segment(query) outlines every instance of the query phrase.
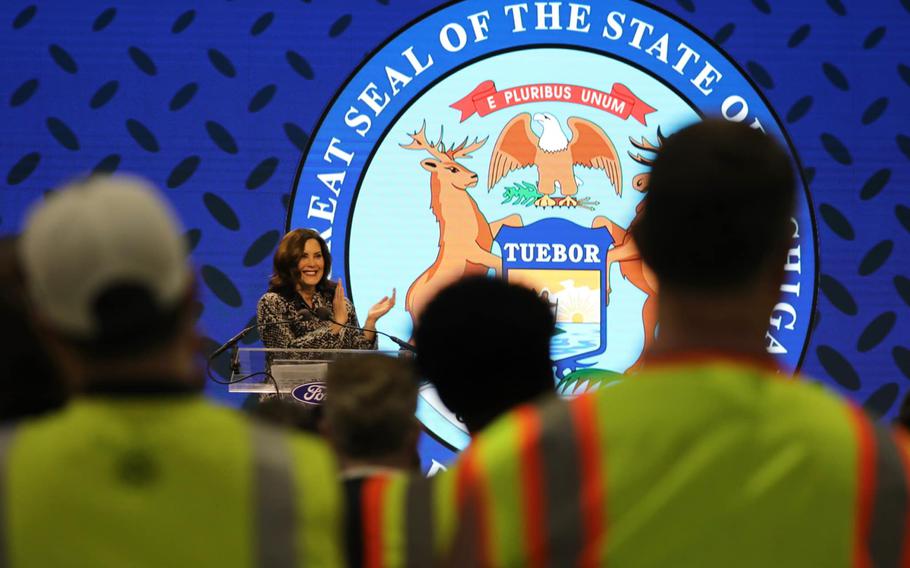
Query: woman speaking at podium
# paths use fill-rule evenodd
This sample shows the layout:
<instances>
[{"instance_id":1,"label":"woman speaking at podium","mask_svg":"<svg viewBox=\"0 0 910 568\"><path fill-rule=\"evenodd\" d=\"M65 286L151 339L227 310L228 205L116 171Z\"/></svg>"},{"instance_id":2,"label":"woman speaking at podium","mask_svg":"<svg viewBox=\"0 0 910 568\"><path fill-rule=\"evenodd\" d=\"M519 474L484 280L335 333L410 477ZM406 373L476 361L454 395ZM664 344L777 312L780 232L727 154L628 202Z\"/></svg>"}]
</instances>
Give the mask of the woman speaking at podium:
<instances>
[{"instance_id":1,"label":"woman speaking at podium","mask_svg":"<svg viewBox=\"0 0 910 568\"><path fill-rule=\"evenodd\" d=\"M370 308L362 331L354 328L360 328L353 304L345 296L342 283L328 280L332 262L328 247L318 232L308 229L296 229L286 234L280 242L273 261L274 271L267 291L258 302L257 319L263 344L268 348L291 349L376 349L376 321L390 311L395 304L395 289L390 297L384 297Z\"/></svg>"}]
</instances>

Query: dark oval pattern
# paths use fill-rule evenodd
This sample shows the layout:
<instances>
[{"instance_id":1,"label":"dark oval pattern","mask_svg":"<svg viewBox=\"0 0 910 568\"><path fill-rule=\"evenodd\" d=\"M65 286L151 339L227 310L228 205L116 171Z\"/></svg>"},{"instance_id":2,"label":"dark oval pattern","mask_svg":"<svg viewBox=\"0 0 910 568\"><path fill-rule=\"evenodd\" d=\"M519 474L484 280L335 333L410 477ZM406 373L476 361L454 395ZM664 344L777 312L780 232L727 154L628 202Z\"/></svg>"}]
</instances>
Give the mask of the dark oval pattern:
<instances>
[{"instance_id":1,"label":"dark oval pattern","mask_svg":"<svg viewBox=\"0 0 910 568\"><path fill-rule=\"evenodd\" d=\"M822 292L835 308L847 315L853 316L858 313L858 308L856 303L849 291L837 280L833 277L828 275L821 275L819 282L819 286Z\"/></svg>"},{"instance_id":2,"label":"dark oval pattern","mask_svg":"<svg viewBox=\"0 0 910 568\"><path fill-rule=\"evenodd\" d=\"M840 0L827 0L828 6L837 14L844 17L847 13L846 8Z\"/></svg>"},{"instance_id":3,"label":"dark oval pattern","mask_svg":"<svg viewBox=\"0 0 910 568\"><path fill-rule=\"evenodd\" d=\"M881 117L881 116L887 108L889 100L885 97L882 97L872 102L864 112L861 118L862 124L869 125Z\"/></svg>"},{"instance_id":4,"label":"dark oval pattern","mask_svg":"<svg viewBox=\"0 0 910 568\"><path fill-rule=\"evenodd\" d=\"M908 160L910 160L910 137L900 134L896 136L896 140L898 147Z\"/></svg>"},{"instance_id":5,"label":"dark oval pattern","mask_svg":"<svg viewBox=\"0 0 910 568\"><path fill-rule=\"evenodd\" d=\"M735 29L735 24L731 22L721 27L714 35L714 42L720 45L726 42L732 35Z\"/></svg>"},{"instance_id":6,"label":"dark oval pattern","mask_svg":"<svg viewBox=\"0 0 910 568\"><path fill-rule=\"evenodd\" d=\"M9 105L12 107L17 107L26 103L35 93L39 85L39 81L36 79L30 79L21 84L13 93L10 98Z\"/></svg>"},{"instance_id":7,"label":"dark oval pattern","mask_svg":"<svg viewBox=\"0 0 910 568\"><path fill-rule=\"evenodd\" d=\"M831 230L840 237L851 242L855 237L855 233L852 226L845 216L837 209L833 206L828 204L821 204L819 207L819 212L822 218Z\"/></svg>"},{"instance_id":8,"label":"dark oval pattern","mask_svg":"<svg viewBox=\"0 0 910 568\"><path fill-rule=\"evenodd\" d=\"M204 204L209 212L219 224L228 229L234 231L239 230L240 226L239 218L229 204L220 197L213 193L208 192L204 194L203 199Z\"/></svg>"},{"instance_id":9,"label":"dark oval pattern","mask_svg":"<svg viewBox=\"0 0 910 568\"><path fill-rule=\"evenodd\" d=\"M27 25L34 17L37 12L37 5L29 5L18 13L12 23L13 29L20 29Z\"/></svg>"},{"instance_id":10,"label":"dark oval pattern","mask_svg":"<svg viewBox=\"0 0 910 568\"><path fill-rule=\"evenodd\" d=\"M117 170L121 161L121 156L117 154L111 154L106 156L93 167L92 172L94 174L110 174Z\"/></svg>"},{"instance_id":11,"label":"dark oval pattern","mask_svg":"<svg viewBox=\"0 0 910 568\"><path fill-rule=\"evenodd\" d=\"M46 121L48 129L55 140L68 150L75 151L80 149L80 145L77 137L73 131L61 119L54 117L49 117Z\"/></svg>"},{"instance_id":12,"label":"dark oval pattern","mask_svg":"<svg viewBox=\"0 0 910 568\"><path fill-rule=\"evenodd\" d=\"M834 160L843 165L851 165L853 161L850 153L844 144L836 137L829 133L823 133L821 136L821 141L824 148Z\"/></svg>"},{"instance_id":13,"label":"dark oval pattern","mask_svg":"<svg viewBox=\"0 0 910 568\"><path fill-rule=\"evenodd\" d=\"M910 86L910 67L903 64L898 64L898 74L907 85Z\"/></svg>"},{"instance_id":14,"label":"dark oval pattern","mask_svg":"<svg viewBox=\"0 0 910 568\"><path fill-rule=\"evenodd\" d=\"M871 321L861 333L857 343L857 350L861 352L867 352L879 345L888 335L893 329L897 319L895 312L889 311L881 314Z\"/></svg>"},{"instance_id":15,"label":"dark oval pattern","mask_svg":"<svg viewBox=\"0 0 910 568\"><path fill-rule=\"evenodd\" d=\"M752 4L761 12L765 14L771 14L771 8L767 0L752 0Z\"/></svg>"},{"instance_id":16,"label":"dark oval pattern","mask_svg":"<svg viewBox=\"0 0 910 568\"><path fill-rule=\"evenodd\" d=\"M676 0L679 5L688 12L693 13L695 12L695 6L693 0Z\"/></svg>"},{"instance_id":17,"label":"dark oval pattern","mask_svg":"<svg viewBox=\"0 0 910 568\"><path fill-rule=\"evenodd\" d=\"M807 167L803 169L803 177L804 175L806 185L810 185L814 179L816 173L816 169L812 167Z\"/></svg>"},{"instance_id":18,"label":"dark oval pattern","mask_svg":"<svg viewBox=\"0 0 910 568\"><path fill-rule=\"evenodd\" d=\"M830 377L836 381L840 386L853 391L858 390L861 386L861 382L859 377L852 365L836 350L830 346L822 345L817 348L816 352L819 360L823 367Z\"/></svg>"},{"instance_id":19,"label":"dark oval pattern","mask_svg":"<svg viewBox=\"0 0 910 568\"><path fill-rule=\"evenodd\" d=\"M285 211L287 211L289 207L291 198L290 194L283 194L281 197L281 202L283 207Z\"/></svg>"},{"instance_id":20,"label":"dark oval pattern","mask_svg":"<svg viewBox=\"0 0 910 568\"><path fill-rule=\"evenodd\" d=\"M908 379L910 379L910 350L900 346L897 346L892 349L892 357L896 365L903 375Z\"/></svg>"},{"instance_id":21,"label":"dark oval pattern","mask_svg":"<svg viewBox=\"0 0 910 568\"><path fill-rule=\"evenodd\" d=\"M138 143L140 147L149 152L158 152L160 148L156 138L146 126L137 120L129 118L126 122L127 129L132 138Z\"/></svg>"},{"instance_id":22,"label":"dark oval pattern","mask_svg":"<svg viewBox=\"0 0 910 568\"><path fill-rule=\"evenodd\" d=\"M904 228L908 232L910 232L910 209L905 206L901 205L897 205L895 209L895 213L900 223Z\"/></svg>"},{"instance_id":23,"label":"dark oval pattern","mask_svg":"<svg viewBox=\"0 0 910 568\"><path fill-rule=\"evenodd\" d=\"M252 98L249 104L248 109L249 112L257 112L267 106L268 104L274 96L277 90L277 86L273 84L270 84L259 90Z\"/></svg>"},{"instance_id":24,"label":"dark oval pattern","mask_svg":"<svg viewBox=\"0 0 910 568\"><path fill-rule=\"evenodd\" d=\"M92 109L96 109L100 108L109 102L115 95L119 88L119 82L115 80L111 80L102 85L95 93L92 97L89 104Z\"/></svg>"},{"instance_id":25,"label":"dark oval pattern","mask_svg":"<svg viewBox=\"0 0 910 568\"><path fill-rule=\"evenodd\" d=\"M878 388L866 401L863 405L864 409L874 417L883 417L891 408L897 400L900 393L900 389L896 383L888 383Z\"/></svg>"},{"instance_id":26,"label":"dark oval pattern","mask_svg":"<svg viewBox=\"0 0 910 568\"><path fill-rule=\"evenodd\" d=\"M75 61L67 51L57 44L53 44L49 46L49 53L56 64L64 71L71 74L75 74L78 70L78 67Z\"/></svg>"},{"instance_id":27,"label":"dark oval pattern","mask_svg":"<svg viewBox=\"0 0 910 568\"><path fill-rule=\"evenodd\" d=\"M265 159L255 166L249 175L246 181L246 188L250 190L256 189L260 187L269 180L274 173L279 163L278 157L271 157Z\"/></svg>"},{"instance_id":28,"label":"dark oval pattern","mask_svg":"<svg viewBox=\"0 0 910 568\"><path fill-rule=\"evenodd\" d=\"M890 179L891 175L891 170L887 168L884 168L874 173L864 184L860 192L861 199L866 200L873 198L881 192Z\"/></svg>"},{"instance_id":29,"label":"dark oval pattern","mask_svg":"<svg viewBox=\"0 0 910 568\"><path fill-rule=\"evenodd\" d=\"M25 155L16 162L10 169L6 179L8 185L13 186L25 181L35 170L39 164L42 156L36 152L32 152Z\"/></svg>"},{"instance_id":30,"label":"dark oval pattern","mask_svg":"<svg viewBox=\"0 0 910 568\"><path fill-rule=\"evenodd\" d=\"M867 276L878 270L888 259L893 251L894 242L890 240L884 240L871 248L862 259L858 271L860 275Z\"/></svg>"},{"instance_id":31,"label":"dark oval pattern","mask_svg":"<svg viewBox=\"0 0 910 568\"><path fill-rule=\"evenodd\" d=\"M217 71L226 77L231 78L236 77L236 70L233 64L225 54L214 48L208 49L208 56L210 61Z\"/></svg>"},{"instance_id":32,"label":"dark oval pattern","mask_svg":"<svg viewBox=\"0 0 910 568\"><path fill-rule=\"evenodd\" d=\"M242 299L239 291L227 275L215 267L208 265L204 265L201 269L201 273L203 281L216 297L228 306L236 308L242 306Z\"/></svg>"},{"instance_id":33,"label":"dark oval pattern","mask_svg":"<svg viewBox=\"0 0 910 568\"><path fill-rule=\"evenodd\" d=\"M910 307L910 279L899 275L894 277L894 285L899 295L908 307Z\"/></svg>"},{"instance_id":34,"label":"dark oval pattern","mask_svg":"<svg viewBox=\"0 0 910 568\"><path fill-rule=\"evenodd\" d=\"M100 13L93 23L92 28L95 32L104 30L113 20L117 12L116 8L111 7Z\"/></svg>"},{"instance_id":35,"label":"dark oval pattern","mask_svg":"<svg viewBox=\"0 0 910 568\"><path fill-rule=\"evenodd\" d=\"M329 37L335 38L342 34L349 26L352 21L352 15L347 14L338 18L331 26L329 30Z\"/></svg>"},{"instance_id":36,"label":"dark oval pattern","mask_svg":"<svg viewBox=\"0 0 910 568\"><path fill-rule=\"evenodd\" d=\"M201 157L193 155L181 160L171 171L166 181L167 187L173 189L177 188L184 184L197 170L201 162Z\"/></svg>"},{"instance_id":37,"label":"dark oval pattern","mask_svg":"<svg viewBox=\"0 0 910 568\"><path fill-rule=\"evenodd\" d=\"M265 233L256 239L250 246L244 255L243 262L244 266L251 267L258 264L270 256L279 242L281 235L276 229Z\"/></svg>"},{"instance_id":38,"label":"dark oval pattern","mask_svg":"<svg viewBox=\"0 0 910 568\"><path fill-rule=\"evenodd\" d=\"M295 124L288 122L283 125L284 131L289 140L302 152L306 151L308 140L308 136L304 130Z\"/></svg>"},{"instance_id":39,"label":"dark oval pattern","mask_svg":"<svg viewBox=\"0 0 910 568\"><path fill-rule=\"evenodd\" d=\"M185 85L178 90L172 98L169 104L169 108L171 111L175 111L179 110L188 104L194 97L198 90L198 84L192 82Z\"/></svg>"},{"instance_id":40,"label":"dark oval pattern","mask_svg":"<svg viewBox=\"0 0 910 568\"><path fill-rule=\"evenodd\" d=\"M286 52L286 59L293 69L300 75L306 79L314 79L314 73L312 68L306 59L294 51L290 50Z\"/></svg>"},{"instance_id":41,"label":"dark oval pattern","mask_svg":"<svg viewBox=\"0 0 910 568\"><path fill-rule=\"evenodd\" d=\"M184 240L186 244L187 253L189 254L193 252L196 248L201 240L202 234L200 229L195 228L187 231L184 236Z\"/></svg>"},{"instance_id":42,"label":"dark oval pattern","mask_svg":"<svg viewBox=\"0 0 910 568\"><path fill-rule=\"evenodd\" d=\"M238 154L238 148L235 140L231 134L223 126L216 122L212 121L206 121L205 126L206 130L210 137L217 146L224 151L230 154Z\"/></svg>"},{"instance_id":43,"label":"dark oval pattern","mask_svg":"<svg viewBox=\"0 0 910 568\"><path fill-rule=\"evenodd\" d=\"M823 68L823 72L830 82L837 88L844 91L849 90L849 84L846 77L838 67L831 63L824 63L822 67Z\"/></svg>"},{"instance_id":44,"label":"dark oval pattern","mask_svg":"<svg viewBox=\"0 0 910 568\"><path fill-rule=\"evenodd\" d=\"M792 33L789 39L787 44L789 48L794 48L800 45L809 35L812 27L808 24L804 24Z\"/></svg>"},{"instance_id":45,"label":"dark oval pattern","mask_svg":"<svg viewBox=\"0 0 910 568\"><path fill-rule=\"evenodd\" d=\"M753 61L746 62L746 67L749 73L756 82L762 87L766 89L774 89L774 81L766 69L758 63Z\"/></svg>"},{"instance_id":46,"label":"dark oval pattern","mask_svg":"<svg viewBox=\"0 0 910 568\"><path fill-rule=\"evenodd\" d=\"M794 103L792 107L787 111L786 118L787 122L792 124L806 115L812 106L813 100L813 96L804 96Z\"/></svg>"},{"instance_id":47,"label":"dark oval pattern","mask_svg":"<svg viewBox=\"0 0 910 568\"><path fill-rule=\"evenodd\" d=\"M191 9L186 11L179 16L174 22L171 29L171 33L177 34L183 32L195 19L196 11Z\"/></svg>"},{"instance_id":48,"label":"dark oval pattern","mask_svg":"<svg viewBox=\"0 0 910 568\"><path fill-rule=\"evenodd\" d=\"M261 34L270 26L274 19L274 12L267 12L258 18L251 28L250 32L252 36L257 36Z\"/></svg>"},{"instance_id":49,"label":"dark oval pattern","mask_svg":"<svg viewBox=\"0 0 910 568\"><path fill-rule=\"evenodd\" d=\"M132 45L128 50L129 57L138 68L144 73L150 76L154 76L157 75L157 68L154 62L148 54L139 48Z\"/></svg>"},{"instance_id":50,"label":"dark oval pattern","mask_svg":"<svg viewBox=\"0 0 910 568\"><path fill-rule=\"evenodd\" d=\"M884 37L886 32L885 26L881 26L876 28L869 33L865 39L863 43L863 49L869 49L873 48L878 45Z\"/></svg>"}]
</instances>

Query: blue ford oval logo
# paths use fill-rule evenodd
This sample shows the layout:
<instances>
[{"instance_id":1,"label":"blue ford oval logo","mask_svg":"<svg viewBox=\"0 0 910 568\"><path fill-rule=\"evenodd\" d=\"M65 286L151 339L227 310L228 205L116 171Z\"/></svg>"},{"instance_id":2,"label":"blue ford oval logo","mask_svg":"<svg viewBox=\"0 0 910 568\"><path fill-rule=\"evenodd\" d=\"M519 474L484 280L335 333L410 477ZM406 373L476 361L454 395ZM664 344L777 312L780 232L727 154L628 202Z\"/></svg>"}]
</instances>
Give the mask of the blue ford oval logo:
<instances>
[{"instance_id":1,"label":"blue ford oval logo","mask_svg":"<svg viewBox=\"0 0 910 568\"><path fill-rule=\"evenodd\" d=\"M326 391L326 383L320 381L302 384L294 388L291 395L298 401L304 404L317 406L322 404L324 400Z\"/></svg>"}]
</instances>

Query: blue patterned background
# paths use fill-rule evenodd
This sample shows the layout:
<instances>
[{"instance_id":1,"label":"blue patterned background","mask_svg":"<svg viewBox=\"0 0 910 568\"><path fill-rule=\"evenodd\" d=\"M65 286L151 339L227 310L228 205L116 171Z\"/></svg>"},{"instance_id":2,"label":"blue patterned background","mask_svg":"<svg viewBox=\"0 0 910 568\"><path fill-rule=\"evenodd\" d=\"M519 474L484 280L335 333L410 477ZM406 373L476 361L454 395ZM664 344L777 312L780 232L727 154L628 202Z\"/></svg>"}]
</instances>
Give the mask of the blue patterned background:
<instances>
[{"instance_id":1,"label":"blue patterned background","mask_svg":"<svg viewBox=\"0 0 910 568\"><path fill-rule=\"evenodd\" d=\"M337 89L370 51L416 17L442 3L434 0L189 1L9 1L0 6L0 122L3 134L0 140L0 233L18 232L27 206L72 175L97 170L138 172L162 186L184 219L201 281L201 323L212 347L251 321L270 270L270 257L284 229L287 204L296 169L310 133ZM662 0L654 4L680 17L721 45L755 80L783 120L805 168L818 218L820 286L816 326L802 370L877 412L891 416L910 386L910 252L910 119L910 0ZM238 403L219 386L211 385L211 395Z\"/></svg>"}]
</instances>

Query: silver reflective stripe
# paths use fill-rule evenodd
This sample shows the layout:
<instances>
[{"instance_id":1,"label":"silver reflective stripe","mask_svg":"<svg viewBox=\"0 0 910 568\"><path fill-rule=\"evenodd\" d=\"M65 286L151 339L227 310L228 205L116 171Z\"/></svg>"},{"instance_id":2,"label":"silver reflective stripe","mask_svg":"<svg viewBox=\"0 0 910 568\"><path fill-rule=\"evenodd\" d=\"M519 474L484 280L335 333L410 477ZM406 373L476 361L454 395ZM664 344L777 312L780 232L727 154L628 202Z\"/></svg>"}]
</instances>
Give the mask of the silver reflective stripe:
<instances>
[{"instance_id":1,"label":"silver reflective stripe","mask_svg":"<svg viewBox=\"0 0 910 568\"><path fill-rule=\"evenodd\" d=\"M542 427L540 445L546 507L545 514L546 534L549 539L548 548L548 563L552 566L573 566L578 565L583 536L582 513L580 499L583 482L579 462L580 458L569 405L560 400L547 403L540 411Z\"/></svg>"},{"instance_id":2,"label":"silver reflective stripe","mask_svg":"<svg viewBox=\"0 0 910 568\"><path fill-rule=\"evenodd\" d=\"M874 439L876 448L874 493L868 545L873 567L899 567L906 528L905 524L907 519L908 495L906 476L896 440L888 429L873 424Z\"/></svg>"},{"instance_id":3,"label":"silver reflective stripe","mask_svg":"<svg viewBox=\"0 0 910 568\"><path fill-rule=\"evenodd\" d=\"M275 428L261 423L253 423L252 434L254 469L254 501L255 513L254 526L256 542L256 564L261 568L287 568L303 565L297 563L296 544L296 498L294 488L292 459L287 435Z\"/></svg>"},{"instance_id":4,"label":"silver reflective stripe","mask_svg":"<svg viewBox=\"0 0 910 568\"><path fill-rule=\"evenodd\" d=\"M406 493L406 556L406 567L411 568L419 568L433 565L434 533L431 499L430 483L429 479L413 477L408 482Z\"/></svg>"},{"instance_id":5,"label":"silver reflective stripe","mask_svg":"<svg viewBox=\"0 0 910 568\"><path fill-rule=\"evenodd\" d=\"M9 514L8 505L5 498L6 494L8 465L7 461L9 448L13 437L14 429L11 427L4 427L0 429L0 568L7 568L11 562L9 558L10 552L7 539L9 532L6 522Z\"/></svg>"}]
</instances>

